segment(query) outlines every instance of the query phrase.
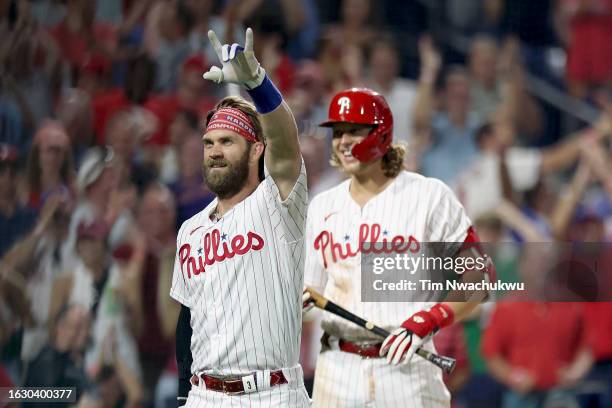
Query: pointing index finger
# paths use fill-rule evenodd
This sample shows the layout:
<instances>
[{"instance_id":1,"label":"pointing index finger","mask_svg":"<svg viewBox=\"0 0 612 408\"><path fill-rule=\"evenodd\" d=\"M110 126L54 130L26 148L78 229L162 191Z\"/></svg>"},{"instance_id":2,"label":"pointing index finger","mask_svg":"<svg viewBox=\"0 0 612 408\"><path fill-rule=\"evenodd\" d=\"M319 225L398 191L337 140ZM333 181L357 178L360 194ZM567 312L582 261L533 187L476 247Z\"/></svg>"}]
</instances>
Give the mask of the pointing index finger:
<instances>
[{"instance_id":1,"label":"pointing index finger","mask_svg":"<svg viewBox=\"0 0 612 408\"><path fill-rule=\"evenodd\" d=\"M245 52L252 52L253 50L253 32L251 28L250 27L246 29L245 44Z\"/></svg>"},{"instance_id":2,"label":"pointing index finger","mask_svg":"<svg viewBox=\"0 0 612 408\"><path fill-rule=\"evenodd\" d=\"M217 36L213 30L209 30L208 33L208 37L212 46L220 61L223 61L222 56L222 46Z\"/></svg>"}]
</instances>

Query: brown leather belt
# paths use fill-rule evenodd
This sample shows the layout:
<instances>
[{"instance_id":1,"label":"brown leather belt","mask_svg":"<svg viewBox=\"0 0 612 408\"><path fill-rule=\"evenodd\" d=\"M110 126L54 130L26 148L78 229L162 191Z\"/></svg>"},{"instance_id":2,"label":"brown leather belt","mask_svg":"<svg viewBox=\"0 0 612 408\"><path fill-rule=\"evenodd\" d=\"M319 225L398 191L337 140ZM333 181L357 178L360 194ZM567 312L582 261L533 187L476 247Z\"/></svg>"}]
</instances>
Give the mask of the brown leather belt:
<instances>
[{"instance_id":1,"label":"brown leather belt","mask_svg":"<svg viewBox=\"0 0 612 408\"><path fill-rule=\"evenodd\" d=\"M245 394L257 391L257 387L255 379L255 375L240 376L227 379L223 379L204 374L197 375L193 374L190 381L193 386L199 386L201 381L203 382L207 390L222 392L228 395L238 395ZM286 378L281 370L280 370L270 372L270 387L288 383ZM250 377L251 381L244 381L244 379ZM250 389L252 383L254 388Z\"/></svg>"},{"instance_id":2,"label":"brown leather belt","mask_svg":"<svg viewBox=\"0 0 612 408\"><path fill-rule=\"evenodd\" d=\"M349 353L356 354L364 358L380 358L379 354L382 343L368 344L360 344L351 342L344 339L338 339L338 347L341 351ZM321 341L324 347L326 346L330 346L329 341L331 336L326 332L324 332Z\"/></svg>"},{"instance_id":3,"label":"brown leather belt","mask_svg":"<svg viewBox=\"0 0 612 408\"><path fill-rule=\"evenodd\" d=\"M354 343L341 339L339 339L339 349L342 351L359 355L365 358L380 358L379 354L382 343L372 344L366 345L362 345Z\"/></svg>"}]
</instances>

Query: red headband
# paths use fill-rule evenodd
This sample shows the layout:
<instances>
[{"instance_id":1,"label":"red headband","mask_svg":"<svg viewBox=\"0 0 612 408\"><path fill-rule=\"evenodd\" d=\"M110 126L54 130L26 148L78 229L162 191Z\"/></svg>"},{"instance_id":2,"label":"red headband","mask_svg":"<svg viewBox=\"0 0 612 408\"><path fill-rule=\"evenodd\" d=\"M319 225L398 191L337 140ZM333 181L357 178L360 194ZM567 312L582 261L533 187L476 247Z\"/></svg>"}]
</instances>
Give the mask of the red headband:
<instances>
[{"instance_id":1,"label":"red headband","mask_svg":"<svg viewBox=\"0 0 612 408\"><path fill-rule=\"evenodd\" d=\"M229 107L224 107L215 112L208 124L206 130L207 132L218 129L226 129L242 135L248 142L255 142L259 141L256 134L254 126L250 118L244 113L238 109Z\"/></svg>"}]
</instances>

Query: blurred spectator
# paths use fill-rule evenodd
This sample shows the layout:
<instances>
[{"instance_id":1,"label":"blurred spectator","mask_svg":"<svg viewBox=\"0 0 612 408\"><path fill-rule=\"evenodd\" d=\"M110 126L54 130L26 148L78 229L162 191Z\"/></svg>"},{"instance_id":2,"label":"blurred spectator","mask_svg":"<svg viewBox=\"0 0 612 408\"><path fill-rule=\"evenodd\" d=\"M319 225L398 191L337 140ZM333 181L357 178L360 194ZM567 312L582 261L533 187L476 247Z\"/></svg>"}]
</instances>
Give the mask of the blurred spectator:
<instances>
[{"instance_id":1,"label":"blurred spectator","mask_svg":"<svg viewBox=\"0 0 612 408\"><path fill-rule=\"evenodd\" d=\"M368 45L374 38L376 34L376 30L373 26L372 15L376 13L372 6L371 0L342 0L340 12L340 21L336 24L328 27L325 36L329 36L336 45L343 46L355 45L362 48Z\"/></svg>"},{"instance_id":2,"label":"blurred spectator","mask_svg":"<svg viewBox=\"0 0 612 408\"><path fill-rule=\"evenodd\" d=\"M569 303L538 303L522 302L520 300L498 303L485 331L482 350L490 370L494 377L508 387L503 399L502 407L538 407L563 393L562 387L572 385L579 381L590 369L591 362L588 350L585 346L584 312L581 304Z\"/></svg>"},{"instance_id":3,"label":"blurred spectator","mask_svg":"<svg viewBox=\"0 0 612 408\"><path fill-rule=\"evenodd\" d=\"M71 144L72 154L78 164L86 149L93 143L94 139L93 122L90 96L85 92L79 89L73 88L69 88L64 91L58 103L57 112L58 121L63 125L65 129Z\"/></svg>"},{"instance_id":4,"label":"blurred spectator","mask_svg":"<svg viewBox=\"0 0 612 408\"><path fill-rule=\"evenodd\" d=\"M60 286L59 281L54 290L59 299L66 296L60 292L81 292L80 301L89 303L92 311L92 321L91 342L86 355L86 367L89 375L100 383L105 370L111 369L117 373L121 391L126 394L128 402L137 403L142 397L142 374L132 326L129 322L132 316L140 314L140 302L130 293L132 280L142 266L144 255L144 244L142 236L134 234L130 246L116 248L114 258L110 253L110 245L107 239L108 228L101 220L88 224L83 222L79 229L78 252L81 262L76 268L72 278ZM130 258L126 260L121 259L119 251L130 251Z\"/></svg>"},{"instance_id":5,"label":"blurred spectator","mask_svg":"<svg viewBox=\"0 0 612 408\"><path fill-rule=\"evenodd\" d=\"M92 148L86 154L80 166L77 177L77 183L81 199L78 207L75 212L75 219L79 219L74 228L75 235L81 220L77 213L82 211L88 214L89 221L96 219L104 219L106 215L108 203L112 192L116 189L118 183L117 176L118 176L117 167L113 151L108 149Z\"/></svg>"},{"instance_id":6,"label":"blurred spectator","mask_svg":"<svg viewBox=\"0 0 612 408\"><path fill-rule=\"evenodd\" d=\"M203 117L214 105L214 101L209 93L209 85L203 80L202 75L206 68L203 58L199 55L195 55L190 57L182 64L179 79L178 87L174 93L161 95L157 95L149 99L144 105L146 109L154 114L157 120L158 126L157 130L147 142L148 145L157 146L166 146L171 142L168 130L176 115L181 110L189 110L199 117Z\"/></svg>"},{"instance_id":7,"label":"blurred spectator","mask_svg":"<svg viewBox=\"0 0 612 408\"><path fill-rule=\"evenodd\" d=\"M502 199L515 200L514 192L522 193L533 189L541 178L555 172L563 170L574 164L591 137L599 140L604 136L591 128L564 138L564 142L543 149L518 147L514 145L514 129L499 118L480 127L475 137L480 152L455 179L455 190L459 199L464 205L469 216L474 219L496 207Z\"/></svg>"},{"instance_id":8,"label":"blurred spectator","mask_svg":"<svg viewBox=\"0 0 612 408\"><path fill-rule=\"evenodd\" d=\"M484 323L488 315L489 305L480 306L472 313L468 319L463 321L463 335L465 339L468 357L469 375L463 387L458 391L453 393L452 401L459 407L479 408L498 407L501 405L501 396L502 386L487 372L486 362L481 353L481 345ZM497 270L497 257L495 263ZM478 229L479 235L482 230Z\"/></svg>"},{"instance_id":9,"label":"blurred spectator","mask_svg":"<svg viewBox=\"0 0 612 408\"><path fill-rule=\"evenodd\" d=\"M92 95L91 107L93 118L93 124L98 145L105 145L105 134L108 121L115 116L118 112L129 109L130 107L143 105L149 98L152 90L155 78L155 65L145 54L138 54L127 59L125 86L121 88L112 87Z\"/></svg>"},{"instance_id":10,"label":"blurred spectator","mask_svg":"<svg viewBox=\"0 0 612 408\"><path fill-rule=\"evenodd\" d=\"M303 134L300 139L301 152L309 175L307 180L309 196L313 197L317 194L339 183L345 176L344 174L331 167L328 158L332 155L326 152L328 144L326 139L317 134Z\"/></svg>"},{"instance_id":11,"label":"blurred spectator","mask_svg":"<svg viewBox=\"0 0 612 408\"><path fill-rule=\"evenodd\" d=\"M138 225L146 240L146 256L140 274L140 284L135 280L132 290L139 292L138 296L142 299L142 315L134 318L132 323L138 326L136 331L141 365L143 370L143 382L146 400L153 399L155 387L170 358L173 358L174 343L173 343L180 306L167 295L170 289L175 252L176 228L176 210L173 196L167 188L160 184L151 184L144 193L138 207L137 217Z\"/></svg>"},{"instance_id":12,"label":"blurred spectator","mask_svg":"<svg viewBox=\"0 0 612 408\"><path fill-rule=\"evenodd\" d=\"M86 92L93 97L100 93L104 92L110 85L110 79L111 61L100 54L90 53L84 56L78 68L78 78L76 83L76 87Z\"/></svg>"},{"instance_id":13,"label":"blurred spectator","mask_svg":"<svg viewBox=\"0 0 612 408\"><path fill-rule=\"evenodd\" d=\"M109 120L107 124L105 137L107 144L112 150L117 172L117 187L123 190L129 189L133 186L142 191L149 183L157 178L157 171L154 164L148 162L154 159L146 157L142 144L154 131L156 122L152 113L142 108L134 107L127 110L119 111Z\"/></svg>"},{"instance_id":14,"label":"blurred spectator","mask_svg":"<svg viewBox=\"0 0 612 408\"><path fill-rule=\"evenodd\" d=\"M521 41L521 52L528 70L543 78L554 79L548 63L547 56L548 49L558 42L552 26L555 25L554 12L555 1L551 0L543 0L536 2L529 0L495 0L489 3L496 3L489 12L493 19L498 21L499 27L502 35L516 37Z\"/></svg>"},{"instance_id":15,"label":"blurred spectator","mask_svg":"<svg viewBox=\"0 0 612 408\"><path fill-rule=\"evenodd\" d=\"M49 196L42 207L35 227L30 234L18 242L7 252L2 260L3 272L27 294L26 298L19 301L17 306L23 313L22 319L29 323L24 329L21 353L23 360L27 362L33 358L45 344L48 339L47 325L49 317L49 308L53 283L57 276L64 272L69 264L69 258L67 249L64 243L68 234L68 226L69 216L72 209L71 196L64 191L60 191Z\"/></svg>"},{"instance_id":16,"label":"blurred spectator","mask_svg":"<svg viewBox=\"0 0 612 408\"><path fill-rule=\"evenodd\" d=\"M189 110L180 110L175 116L168 129L169 133L170 143L165 149L159 163L159 170L160 178L164 183L169 184L174 183L179 176L179 150L184 142L190 134L199 132L199 119L196 114Z\"/></svg>"},{"instance_id":17,"label":"blurred spectator","mask_svg":"<svg viewBox=\"0 0 612 408\"><path fill-rule=\"evenodd\" d=\"M0 143L0 230L2 230L2 234L0 234L0 259L16 240L20 239L24 234L28 233L35 220L35 212L24 206L19 202L17 193L18 181L17 177L18 173L18 162L19 152L15 146Z\"/></svg>"},{"instance_id":18,"label":"blurred spectator","mask_svg":"<svg viewBox=\"0 0 612 408\"><path fill-rule=\"evenodd\" d=\"M426 31L432 22L431 3L415 2L399 2L392 0L384 0L383 2L385 11L384 15L386 25L384 29L391 30L396 39L397 51L402 62L402 77L413 79L418 78L419 61L418 60L418 40L422 34ZM461 7L468 7L465 4Z\"/></svg>"},{"instance_id":19,"label":"blurred spectator","mask_svg":"<svg viewBox=\"0 0 612 408\"><path fill-rule=\"evenodd\" d=\"M223 36L225 43L243 42L244 29L239 23L238 17L234 16L235 12L231 11L227 12L223 11L224 15L223 17L213 14L215 3L213 0L186 0L185 5L192 15L194 20L188 39L190 52L191 55L199 55L204 58L204 61L217 61L217 56L208 38L208 31L212 30L219 35ZM241 2L229 2L226 7L229 8L235 8L241 5Z\"/></svg>"},{"instance_id":20,"label":"blurred spectator","mask_svg":"<svg viewBox=\"0 0 612 408\"><path fill-rule=\"evenodd\" d=\"M122 11L123 13L121 22L115 23L118 27L118 32L120 39L120 48L118 52L119 56L123 59L127 56L132 56L140 52L143 47L144 28L147 14L156 0L140 0L132 1L122 2ZM114 73L115 83L124 83L122 76L123 73L120 66Z\"/></svg>"},{"instance_id":21,"label":"blurred spectator","mask_svg":"<svg viewBox=\"0 0 612 408\"><path fill-rule=\"evenodd\" d=\"M216 53L213 48L208 39L207 31L212 30L224 36L231 34L236 34L238 35L225 41L231 43L236 42L242 33L236 32L226 32L225 20L217 16L213 15L213 9L216 3L211 0L187 0L185 5L192 15L194 20L191 30L188 36L190 54L201 54L207 61L215 61Z\"/></svg>"},{"instance_id":22,"label":"blurred spectator","mask_svg":"<svg viewBox=\"0 0 612 408\"><path fill-rule=\"evenodd\" d=\"M606 0L562 0L559 5L561 17L560 31L562 37L565 41L568 54L566 72L570 92L576 97L583 98L590 96L591 92L595 86L609 84L612 80L612 62L606 56L612 54L612 43L610 39L612 35L612 1Z\"/></svg>"},{"instance_id":23,"label":"blurred spectator","mask_svg":"<svg viewBox=\"0 0 612 408\"><path fill-rule=\"evenodd\" d=\"M55 192L64 190L74 195L74 168L70 142L65 129L58 121L48 121L37 131L29 155L27 163L25 184L23 192L23 201L32 209L39 210L47 196Z\"/></svg>"},{"instance_id":24,"label":"blurred spectator","mask_svg":"<svg viewBox=\"0 0 612 408\"><path fill-rule=\"evenodd\" d=\"M87 0L67 0L66 15L62 21L49 31L61 52L62 57L68 65L71 76L65 85L70 85L74 81L78 70L89 55L98 55L113 60L117 47L117 35L113 26L103 22L95 20L95 2Z\"/></svg>"},{"instance_id":25,"label":"blurred spectator","mask_svg":"<svg viewBox=\"0 0 612 408\"><path fill-rule=\"evenodd\" d=\"M501 101L501 97L497 75L498 65L498 49L496 41L492 37L480 36L472 40L469 58L469 67L472 80L471 85L471 95L472 109L482 118L489 118L496 110Z\"/></svg>"},{"instance_id":26,"label":"blurred spectator","mask_svg":"<svg viewBox=\"0 0 612 408\"><path fill-rule=\"evenodd\" d=\"M281 2L284 10L287 10L290 6L292 11L291 15L296 17L292 19L294 23L290 25L290 37L287 49L289 56L294 60L302 60L308 58L314 58L316 53L316 47L320 29L320 25L316 0L305 0L295 1L285 0ZM292 31L297 31L292 35Z\"/></svg>"},{"instance_id":27,"label":"blurred spectator","mask_svg":"<svg viewBox=\"0 0 612 408\"><path fill-rule=\"evenodd\" d=\"M496 3L491 1L475 2L466 3L460 0L450 0L445 3L444 15L447 22L455 29L464 34L474 34L480 32L493 30L494 23L490 21L488 12L490 7L490 3Z\"/></svg>"},{"instance_id":28,"label":"blurred spectator","mask_svg":"<svg viewBox=\"0 0 612 408\"><path fill-rule=\"evenodd\" d=\"M386 36L378 38L370 44L369 59L369 70L368 87L380 93L384 96L392 111L394 120L393 127L395 142L411 142L413 130L412 115L417 93L417 88L415 83L399 77L400 69L400 61L394 37Z\"/></svg>"},{"instance_id":29,"label":"blurred spectator","mask_svg":"<svg viewBox=\"0 0 612 408\"><path fill-rule=\"evenodd\" d=\"M179 70L190 51L188 35L194 23L192 12L186 5L186 0L174 0L170 1L156 1L148 13L145 29L145 44L148 54L156 63L156 75L155 90L162 92L171 92L176 89Z\"/></svg>"},{"instance_id":30,"label":"blurred spectator","mask_svg":"<svg viewBox=\"0 0 612 408\"><path fill-rule=\"evenodd\" d=\"M293 88L294 84L296 67L293 62L286 53L286 47L288 39L288 35L282 13L283 9L273 2L266 1L245 19L245 25L251 27L254 32L254 46L256 55L261 55L261 64L266 70L271 79L278 87L282 94L289 94ZM299 2L294 2L294 4L299 4Z\"/></svg>"},{"instance_id":31,"label":"blurred spectator","mask_svg":"<svg viewBox=\"0 0 612 408\"><path fill-rule=\"evenodd\" d=\"M605 155L597 141L586 137L579 164L570 184L556 194L549 179L542 179L533 189L526 192L522 212L539 231L546 236L554 237L560 240L574 239L587 240L603 236L603 225L599 234L587 234L581 235L578 233L584 229L579 225L571 224L576 209L583 197L585 191L590 184L594 175L599 178L604 187L609 188L610 184L609 172L607 171L608 165L605 161L598 163L596 155Z\"/></svg>"},{"instance_id":32,"label":"blurred spectator","mask_svg":"<svg viewBox=\"0 0 612 408\"><path fill-rule=\"evenodd\" d=\"M372 17L372 2L368 0L343 0L341 4L341 21L324 29L322 34L318 61L322 66L328 90L332 94L340 90L355 86L362 85L364 79L362 70L365 65L363 52L365 48L376 36L374 25L376 21Z\"/></svg>"},{"instance_id":33,"label":"blurred spectator","mask_svg":"<svg viewBox=\"0 0 612 408\"><path fill-rule=\"evenodd\" d=\"M310 135L314 133L318 133L325 130L318 127L318 124L324 121L327 117L327 108L324 102L326 95L323 73L320 66L314 61L305 60L300 63L297 69L293 91L287 96L287 101L290 106L295 117L299 133Z\"/></svg>"},{"instance_id":34,"label":"blurred spectator","mask_svg":"<svg viewBox=\"0 0 612 408\"><path fill-rule=\"evenodd\" d=\"M491 310L494 306L494 302L488 302L478 306L462 323L470 374L463 388L453 395L453 400L459 407L480 408L496 407L500 406L502 386L496 381L487 370L486 362L481 353L481 348L483 329L490 315ZM494 262L496 279L503 282L512 282L519 281L515 271L517 263L513 251L508 251L509 247L504 241L504 226L499 217L491 214L474 219L474 226L483 244L485 252Z\"/></svg>"},{"instance_id":35,"label":"blurred spectator","mask_svg":"<svg viewBox=\"0 0 612 408\"><path fill-rule=\"evenodd\" d=\"M111 365L107 365L102 368L94 379L95 383L97 398L95 398L91 395L87 395L88 407L122 407L127 405L126 397L124 388L115 368ZM117 359L118 363L120 363L121 359Z\"/></svg>"},{"instance_id":36,"label":"blurred spectator","mask_svg":"<svg viewBox=\"0 0 612 408\"><path fill-rule=\"evenodd\" d=\"M110 245L107 239L108 228L103 221L97 220L90 223L84 220L78 227L77 253L79 261L71 274L57 279L53 289L54 297L50 307L52 312L67 298L69 304L77 304L91 311L92 320L89 345L85 358L85 368L91 379L95 379L101 390L90 392L89 398L96 404L112 396L104 394L111 391L104 387L110 370L120 383L117 398L126 399L127 406L138 405L143 396L140 363L134 333L140 329L137 325L143 314L142 299L136 286L141 284L141 273L144 257L144 237L137 233L132 234L125 245L116 248L112 259L110 253Z\"/></svg>"},{"instance_id":37,"label":"blurred spectator","mask_svg":"<svg viewBox=\"0 0 612 408\"><path fill-rule=\"evenodd\" d=\"M17 105L12 101L2 95L0 98L0 122L1 126L0 137L0 142L7 144L17 146L21 153L22 154L27 154L27 149L29 146L29 142L25 135L25 131L23 127L22 119L22 115ZM3 90L6 87L2 86Z\"/></svg>"},{"instance_id":38,"label":"blurred spectator","mask_svg":"<svg viewBox=\"0 0 612 408\"><path fill-rule=\"evenodd\" d=\"M177 215L176 226L180 226L185 221L205 208L215 197L213 193L205 186L202 173L202 158L203 146L200 135L196 132L187 135L179 148L179 176L176 182L169 186L172 191L176 200L177 210Z\"/></svg>"},{"instance_id":39,"label":"blurred spectator","mask_svg":"<svg viewBox=\"0 0 612 408\"><path fill-rule=\"evenodd\" d=\"M106 239L108 232L108 227L102 219L91 222L84 220L79 225L77 229L76 255L78 260L69 273L57 278L54 284L51 303L49 307L51 316L54 316L64 303L68 301L70 305L80 305L92 313L92 318L95 319L98 306L104 288L108 280L109 274L109 258L106 246Z\"/></svg>"},{"instance_id":40,"label":"blurred spectator","mask_svg":"<svg viewBox=\"0 0 612 408\"><path fill-rule=\"evenodd\" d=\"M474 138L476 130L480 124L479 119L471 109L469 72L464 68L459 66L454 66L448 69L444 75L441 93L440 110L436 109L437 104L435 99L434 86L441 63L440 56L433 47L430 37L423 37L420 43L421 69L418 94L414 112L414 123L419 149L424 151L421 166L421 171L425 176L438 178L448 183L459 173L463 165L473 159L477 153L477 149Z\"/></svg>"},{"instance_id":41,"label":"blurred spectator","mask_svg":"<svg viewBox=\"0 0 612 408\"><path fill-rule=\"evenodd\" d=\"M493 37L479 36L472 41L469 57L469 66L471 78L471 108L481 121L491 120L495 115L505 115L507 119L516 129L519 136L528 136L532 139L538 136L543 127L540 108L530 95L526 92L522 60L520 56L520 45L515 39L507 38L500 50Z\"/></svg>"},{"instance_id":42,"label":"blurred spectator","mask_svg":"<svg viewBox=\"0 0 612 408\"><path fill-rule=\"evenodd\" d=\"M112 235L122 237L130 222L131 217L128 210L134 205L135 197L135 191L131 188L119 189L118 161L111 150L98 148L92 148L85 155L77 176L77 183L80 196L80 200L71 217L69 234L66 245L71 258L76 258L76 245L78 233L78 227L82 222L90 223L96 220L103 220L109 227Z\"/></svg>"},{"instance_id":43,"label":"blurred spectator","mask_svg":"<svg viewBox=\"0 0 612 408\"><path fill-rule=\"evenodd\" d=\"M314 57L319 23L317 17L318 13L316 0L247 0L240 2L229 3L223 13L229 24L243 22L247 26L251 26L256 32L260 32L266 37L275 36L281 43L282 50L294 61ZM257 40L254 44L257 48ZM243 35L240 33L238 38Z\"/></svg>"},{"instance_id":44,"label":"blurred spectator","mask_svg":"<svg viewBox=\"0 0 612 408\"><path fill-rule=\"evenodd\" d=\"M59 55L52 41L40 27L31 15L31 2L23 1L13 1L15 16L15 21L9 22L5 27L10 31L5 33L7 38L0 50L0 65L2 69L1 81L2 85L2 96L16 105L20 111L23 129L27 132L21 137L29 136L52 113L52 104L56 89L53 89L54 82L57 82Z\"/></svg>"},{"instance_id":45,"label":"blurred spectator","mask_svg":"<svg viewBox=\"0 0 612 408\"><path fill-rule=\"evenodd\" d=\"M318 55L317 61L321 65L324 77L326 90L331 94L355 86L359 86L363 84L363 69L365 61L364 53L362 48L353 44L342 45L337 38L328 35L324 35L321 40L321 49Z\"/></svg>"},{"instance_id":46,"label":"blurred spectator","mask_svg":"<svg viewBox=\"0 0 612 408\"><path fill-rule=\"evenodd\" d=\"M61 308L52 325L50 343L43 348L33 361L28 364L26 379L23 386L30 387L75 387L77 401L91 386L83 366L83 357L89 335L90 321L90 315L88 309L81 306L65 306ZM47 406L61 406L64 404L58 403Z\"/></svg>"},{"instance_id":47,"label":"blurred spectator","mask_svg":"<svg viewBox=\"0 0 612 408\"><path fill-rule=\"evenodd\" d=\"M112 365L105 365L97 374L93 379L95 383L95 388L83 398L81 406L92 408L119 407L131 408L144 406L140 393L140 386L138 382L126 368L125 363L118 354L114 345L109 345L106 349L112 360Z\"/></svg>"},{"instance_id":48,"label":"blurred spectator","mask_svg":"<svg viewBox=\"0 0 612 408\"><path fill-rule=\"evenodd\" d=\"M66 7L64 3L59 3L54 0L38 0L30 3L32 14L43 27L47 29L59 23L65 15Z\"/></svg>"}]
</instances>

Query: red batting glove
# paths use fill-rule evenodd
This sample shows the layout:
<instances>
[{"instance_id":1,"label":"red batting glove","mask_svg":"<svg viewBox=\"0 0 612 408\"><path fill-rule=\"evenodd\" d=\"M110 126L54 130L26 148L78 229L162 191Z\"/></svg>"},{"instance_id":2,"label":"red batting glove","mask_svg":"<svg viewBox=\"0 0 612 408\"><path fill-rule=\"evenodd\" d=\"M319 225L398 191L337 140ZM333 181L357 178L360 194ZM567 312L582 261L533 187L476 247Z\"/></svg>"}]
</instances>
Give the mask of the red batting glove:
<instances>
[{"instance_id":1,"label":"red batting glove","mask_svg":"<svg viewBox=\"0 0 612 408\"><path fill-rule=\"evenodd\" d=\"M452 324L454 315L453 310L448 306L439 302L427 311L420 311L414 314L386 338L381 347L379 354L382 357L386 355L388 364L398 365L400 362L408 363L418 348L436 332L442 328Z\"/></svg>"}]
</instances>

